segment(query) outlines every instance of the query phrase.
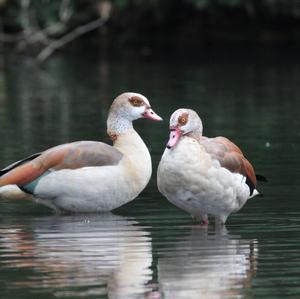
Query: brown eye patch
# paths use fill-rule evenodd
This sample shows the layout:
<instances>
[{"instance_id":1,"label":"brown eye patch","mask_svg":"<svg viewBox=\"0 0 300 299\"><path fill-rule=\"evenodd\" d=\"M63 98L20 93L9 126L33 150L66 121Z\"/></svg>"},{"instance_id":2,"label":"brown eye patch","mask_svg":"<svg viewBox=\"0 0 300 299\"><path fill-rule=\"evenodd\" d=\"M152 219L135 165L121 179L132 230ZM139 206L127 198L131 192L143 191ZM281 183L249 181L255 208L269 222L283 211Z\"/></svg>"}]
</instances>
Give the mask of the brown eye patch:
<instances>
[{"instance_id":1,"label":"brown eye patch","mask_svg":"<svg viewBox=\"0 0 300 299\"><path fill-rule=\"evenodd\" d=\"M145 104L143 100L140 98L136 96L134 96L130 98L129 101L131 104L132 105L136 107L139 107L144 105Z\"/></svg>"},{"instance_id":2,"label":"brown eye patch","mask_svg":"<svg viewBox=\"0 0 300 299\"><path fill-rule=\"evenodd\" d=\"M178 119L178 121L179 125L183 126L187 123L188 119L188 113L184 113L180 115Z\"/></svg>"}]
</instances>

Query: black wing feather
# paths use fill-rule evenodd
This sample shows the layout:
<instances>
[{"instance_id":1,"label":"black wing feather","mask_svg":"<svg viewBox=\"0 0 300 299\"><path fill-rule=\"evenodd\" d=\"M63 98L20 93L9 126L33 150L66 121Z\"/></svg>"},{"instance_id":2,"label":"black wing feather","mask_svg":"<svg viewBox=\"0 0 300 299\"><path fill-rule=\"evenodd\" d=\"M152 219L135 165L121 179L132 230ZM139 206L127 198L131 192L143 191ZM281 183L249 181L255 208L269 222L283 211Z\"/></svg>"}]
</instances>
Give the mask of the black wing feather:
<instances>
[{"instance_id":1,"label":"black wing feather","mask_svg":"<svg viewBox=\"0 0 300 299\"><path fill-rule=\"evenodd\" d=\"M256 179L259 181L268 182L267 178L265 176L258 174L256 174Z\"/></svg>"},{"instance_id":2,"label":"black wing feather","mask_svg":"<svg viewBox=\"0 0 300 299\"><path fill-rule=\"evenodd\" d=\"M36 153L26 158L13 163L9 165L1 170L0 171L0 176L1 176L13 169L27 162L32 160L41 155L41 153Z\"/></svg>"},{"instance_id":3,"label":"black wing feather","mask_svg":"<svg viewBox=\"0 0 300 299\"><path fill-rule=\"evenodd\" d=\"M247 175L246 179L246 183L248 186L250 190L250 195L252 195L254 191L255 187L255 186L249 177Z\"/></svg>"}]
</instances>

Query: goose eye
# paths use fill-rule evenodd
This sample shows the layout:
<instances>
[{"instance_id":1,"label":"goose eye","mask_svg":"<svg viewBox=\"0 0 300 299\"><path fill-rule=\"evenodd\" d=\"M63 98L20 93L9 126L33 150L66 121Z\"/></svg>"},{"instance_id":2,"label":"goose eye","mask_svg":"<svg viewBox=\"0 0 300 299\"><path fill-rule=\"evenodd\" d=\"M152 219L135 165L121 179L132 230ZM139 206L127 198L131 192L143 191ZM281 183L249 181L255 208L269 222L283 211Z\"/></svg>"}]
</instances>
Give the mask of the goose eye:
<instances>
[{"instance_id":1,"label":"goose eye","mask_svg":"<svg viewBox=\"0 0 300 299\"><path fill-rule=\"evenodd\" d=\"M188 120L188 115L186 114L184 114L180 116L178 120L178 123L182 126L186 124Z\"/></svg>"},{"instance_id":2,"label":"goose eye","mask_svg":"<svg viewBox=\"0 0 300 299\"><path fill-rule=\"evenodd\" d=\"M144 105L144 101L138 97L133 97L129 99L129 101L131 104L132 105L136 107L139 107Z\"/></svg>"}]
</instances>

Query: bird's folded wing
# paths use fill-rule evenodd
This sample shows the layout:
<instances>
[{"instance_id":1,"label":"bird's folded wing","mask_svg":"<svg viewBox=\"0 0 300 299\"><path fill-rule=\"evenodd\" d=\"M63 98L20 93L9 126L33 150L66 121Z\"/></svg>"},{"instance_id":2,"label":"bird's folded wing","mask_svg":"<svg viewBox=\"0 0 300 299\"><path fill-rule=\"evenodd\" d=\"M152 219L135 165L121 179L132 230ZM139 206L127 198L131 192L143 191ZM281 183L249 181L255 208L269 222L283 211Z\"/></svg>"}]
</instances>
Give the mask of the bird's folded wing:
<instances>
[{"instance_id":1,"label":"bird's folded wing","mask_svg":"<svg viewBox=\"0 0 300 299\"><path fill-rule=\"evenodd\" d=\"M251 193L256 186L256 179L255 172L252 166L248 160L244 156L241 150L232 142L228 139L224 137L218 137L214 138L203 138L203 140L200 140L200 144L205 148L206 152L210 154L212 158L218 160L221 166L225 168L234 173L239 173L246 177L246 182L249 186Z\"/></svg>"},{"instance_id":2,"label":"bird's folded wing","mask_svg":"<svg viewBox=\"0 0 300 299\"><path fill-rule=\"evenodd\" d=\"M91 141L80 141L61 145L51 148L43 152L33 155L10 165L0 171L0 186L10 184L23 185L31 182L48 170L54 171L64 169L75 169L85 167L117 165L124 155L113 147L104 143Z\"/></svg>"}]
</instances>

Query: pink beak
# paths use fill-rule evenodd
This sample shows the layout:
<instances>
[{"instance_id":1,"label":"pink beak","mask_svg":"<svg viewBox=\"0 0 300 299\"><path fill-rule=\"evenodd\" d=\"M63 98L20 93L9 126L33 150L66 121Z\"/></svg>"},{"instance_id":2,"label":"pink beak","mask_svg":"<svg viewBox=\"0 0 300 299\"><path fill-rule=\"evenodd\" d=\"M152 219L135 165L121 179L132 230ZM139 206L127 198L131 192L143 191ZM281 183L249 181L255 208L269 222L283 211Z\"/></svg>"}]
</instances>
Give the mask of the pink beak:
<instances>
[{"instance_id":1,"label":"pink beak","mask_svg":"<svg viewBox=\"0 0 300 299\"><path fill-rule=\"evenodd\" d=\"M162 121L162 118L154 112L151 108L147 108L143 114L143 117L146 118L147 118L154 121Z\"/></svg>"},{"instance_id":2,"label":"pink beak","mask_svg":"<svg viewBox=\"0 0 300 299\"><path fill-rule=\"evenodd\" d=\"M169 140L167 144L167 148L170 149L175 146L178 142L182 134L182 132L177 128L171 128L170 134L169 136Z\"/></svg>"}]
</instances>

